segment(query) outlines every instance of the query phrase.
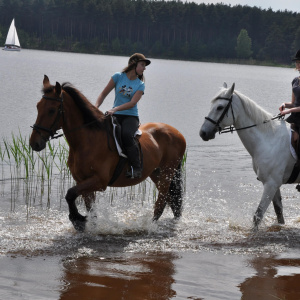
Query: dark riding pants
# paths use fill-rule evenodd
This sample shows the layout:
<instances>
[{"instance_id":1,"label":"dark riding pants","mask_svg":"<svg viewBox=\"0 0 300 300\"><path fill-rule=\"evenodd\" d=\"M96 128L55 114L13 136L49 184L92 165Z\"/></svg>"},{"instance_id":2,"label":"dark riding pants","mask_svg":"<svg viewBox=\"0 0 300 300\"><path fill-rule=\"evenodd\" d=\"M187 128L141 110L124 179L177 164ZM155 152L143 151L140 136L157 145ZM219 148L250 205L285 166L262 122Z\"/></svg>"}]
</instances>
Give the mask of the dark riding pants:
<instances>
[{"instance_id":1,"label":"dark riding pants","mask_svg":"<svg viewBox=\"0 0 300 300\"><path fill-rule=\"evenodd\" d=\"M117 120L121 126L121 135L123 146L126 148L128 148L134 145L135 145L134 135L137 130L139 126L139 118L135 116L121 115L116 114L114 115L117 119Z\"/></svg>"}]
</instances>

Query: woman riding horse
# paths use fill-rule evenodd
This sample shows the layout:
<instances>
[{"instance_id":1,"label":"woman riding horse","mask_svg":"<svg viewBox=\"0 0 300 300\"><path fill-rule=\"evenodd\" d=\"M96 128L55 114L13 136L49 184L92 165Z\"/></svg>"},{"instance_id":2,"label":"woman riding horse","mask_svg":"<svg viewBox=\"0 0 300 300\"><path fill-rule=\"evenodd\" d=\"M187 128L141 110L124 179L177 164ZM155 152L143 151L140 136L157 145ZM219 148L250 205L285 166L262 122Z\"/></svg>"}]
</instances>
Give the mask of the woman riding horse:
<instances>
[{"instance_id":1,"label":"woman riding horse","mask_svg":"<svg viewBox=\"0 0 300 300\"><path fill-rule=\"evenodd\" d=\"M155 203L153 220L158 220L167 204L171 207L175 218L180 218L182 206L181 171L181 162L185 152L186 146L185 138L178 130L169 125L161 123L146 123L139 128L142 132L140 142L143 154L143 170L140 178L129 179L125 175L125 167L112 182L119 160L119 155L115 146L112 142L112 125L109 119L86 99L78 90L68 83L61 85L57 82L55 86L50 84L48 77L45 75L43 82L43 95L37 106L38 114L30 139L30 145L34 151L40 151L44 149L48 140L55 136L57 130L62 129L69 146L68 166L76 184L67 191L66 198L69 208L69 218L77 230L83 231L85 227L86 217L81 215L78 211L75 200L79 196L83 197L87 210L91 210L95 197L95 191L105 191L107 186L122 187L138 184L149 176L155 184L159 193Z\"/></svg>"},{"instance_id":2,"label":"woman riding horse","mask_svg":"<svg viewBox=\"0 0 300 300\"><path fill-rule=\"evenodd\" d=\"M292 97L291 102L283 103L282 104L279 108L281 115L292 114L285 120L290 123L291 123L293 128L299 133L300 125L300 77L298 76L293 79L292 84ZM293 59L294 62L295 60L295 64L296 70L300 71L300 48Z\"/></svg>"},{"instance_id":3,"label":"woman riding horse","mask_svg":"<svg viewBox=\"0 0 300 300\"><path fill-rule=\"evenodd\" d=\"M121 134L122 142L126 150L126 153L132 168L131 172L125 174L129 177L134 178L141 178L142 174L142 168L139 155L139 149L134 136L139 126L139 118L137 104L144 93L145 87L143 74L147 66L151 63L143 54L135 53L129 59L128 66L124 68L122 72L118 72L113 75L107 85L99 96L96 102L96 107L99 107L103 102L107 95L115 88L115 99L113 108L107 112L110 115L114 115L121 126Z\"/></svg>"}]
</instances>

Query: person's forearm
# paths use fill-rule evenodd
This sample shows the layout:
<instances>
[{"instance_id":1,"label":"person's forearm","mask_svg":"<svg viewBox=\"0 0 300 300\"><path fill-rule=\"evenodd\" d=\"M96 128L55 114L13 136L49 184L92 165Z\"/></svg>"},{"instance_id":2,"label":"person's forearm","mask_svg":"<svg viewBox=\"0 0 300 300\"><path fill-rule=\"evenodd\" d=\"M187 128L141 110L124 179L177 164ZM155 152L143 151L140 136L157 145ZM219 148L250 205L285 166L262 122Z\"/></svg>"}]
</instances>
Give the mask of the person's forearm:
<instances>
[{"instance_id":1,"label":"person's forearm","mask_svg":"<svg viewBox=\"0 0 300 300\"><path fill-rule=\"evenodd\" d=\"M98 97L95 104L95 105L98 109L102 104L105 98L105 97L102 92Z\"/></svg>"},{"instance_id":2,"label":"person's forearm","mask_svg":"<svg viewBox=\"0 0 300 300\"><path fill-rule=\"evenodd\" d=\"M294 106L294 104L290 102L288 103L284 103L284 107L287 108L293 108Z\"/></svg>"},{"instance_id":3,"label":"person's forearm","mask_svg":"<svg viewBox=\"0 0 300 300\"><path fill-rule=\"evenodd\" d=\"M135 106L136 103L128 102L129 103L125 103L119 106L114 108L115 111L121 111L125 110L130 109Z\"/></svg>"}]
</instances>

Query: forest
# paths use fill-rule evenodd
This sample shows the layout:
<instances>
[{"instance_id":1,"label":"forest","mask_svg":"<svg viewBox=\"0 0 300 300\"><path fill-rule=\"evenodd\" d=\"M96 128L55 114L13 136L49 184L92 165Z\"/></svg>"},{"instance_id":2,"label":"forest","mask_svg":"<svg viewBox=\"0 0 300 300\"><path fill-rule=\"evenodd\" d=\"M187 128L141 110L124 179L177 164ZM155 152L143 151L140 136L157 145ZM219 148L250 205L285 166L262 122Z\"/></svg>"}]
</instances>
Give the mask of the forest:
<instances>
[{"instance_id":1,"label":"forest","mask_svg":"<svg viewBox=\"0 0 300 300\"><path fill-rule=\"evenodd\" d=\"M12 20L14 18L22 48L117 55L129 55L135 52L140 52L149 57L188 60L207 61L254 60L258 62L268 62L276 64L290 64L293 56L300 47L300 14L289 11L276 11L240 5L230 6L222 4L197 4L193 2L154 0L0 0L0 41L4 46L7 31Z\"/></svg>"}]
</instances>

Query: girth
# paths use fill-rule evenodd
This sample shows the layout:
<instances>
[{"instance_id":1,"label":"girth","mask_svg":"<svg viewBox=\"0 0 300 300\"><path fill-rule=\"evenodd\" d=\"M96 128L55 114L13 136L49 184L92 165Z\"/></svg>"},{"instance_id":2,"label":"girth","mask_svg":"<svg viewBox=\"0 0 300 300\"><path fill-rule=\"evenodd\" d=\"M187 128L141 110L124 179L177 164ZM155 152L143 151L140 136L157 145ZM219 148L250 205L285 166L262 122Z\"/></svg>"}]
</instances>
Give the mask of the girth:
<instances>
[{"instance_id":1,"label":"girth","mask_svg":"<svg viewBox=\"0 0 300 300\"><path fill-rule=\"evenodd\" d=\"M295 183L295 182L298 177L300 172L300 168L297 163L296 163L288 180L286 183L289 184Z\"/></svg>"}]
</instances>

